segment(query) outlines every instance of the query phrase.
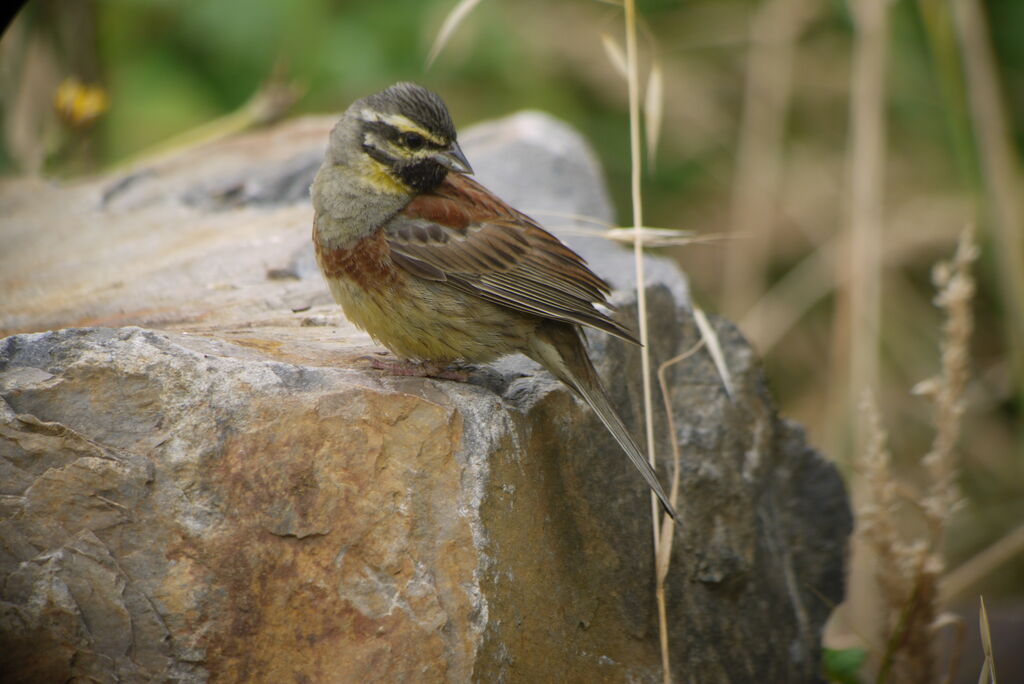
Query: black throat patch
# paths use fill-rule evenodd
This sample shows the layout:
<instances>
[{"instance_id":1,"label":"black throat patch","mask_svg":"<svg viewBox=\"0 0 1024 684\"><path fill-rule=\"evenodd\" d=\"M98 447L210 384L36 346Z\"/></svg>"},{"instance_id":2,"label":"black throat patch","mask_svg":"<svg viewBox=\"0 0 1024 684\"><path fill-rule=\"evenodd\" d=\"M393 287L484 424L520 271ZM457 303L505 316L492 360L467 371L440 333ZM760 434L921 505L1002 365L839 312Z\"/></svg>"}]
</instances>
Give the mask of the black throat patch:
<instances>
[{"instance_id":1,"label":"black throat patch","mask_svg":"<svg viewBox=\"0 0 1024 684\"><path fill-rule=\"evenodd\" d=\"M391 167L392 172L399 180L419 193L429 192L437 187L446 177L449 170L430 158L413 161L400 161Z\"/></svg>"}]
</instances>

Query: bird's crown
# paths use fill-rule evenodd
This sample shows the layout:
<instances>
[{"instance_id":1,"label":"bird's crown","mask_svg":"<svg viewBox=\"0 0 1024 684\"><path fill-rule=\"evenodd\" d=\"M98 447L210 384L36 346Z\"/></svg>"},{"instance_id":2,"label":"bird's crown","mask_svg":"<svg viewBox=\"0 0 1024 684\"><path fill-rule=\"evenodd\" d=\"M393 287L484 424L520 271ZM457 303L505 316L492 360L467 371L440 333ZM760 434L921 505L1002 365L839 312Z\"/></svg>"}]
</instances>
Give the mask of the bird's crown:
<instances>
[{"instance_id":1,"label":"bird's crown","mask_svg":"<svg viewBox=\"0 0 1024 684\"><path fill-rule=\"evenodd\" d=\"M409 82L400 82L382 91L364 98L358 104L359 108L358 115L365 123L380 122L405 132L418 133L428 140L443 146L456 139L456 132L451 117L445 104L437 94L417 84Z\"/></svg>"}]
</instances>

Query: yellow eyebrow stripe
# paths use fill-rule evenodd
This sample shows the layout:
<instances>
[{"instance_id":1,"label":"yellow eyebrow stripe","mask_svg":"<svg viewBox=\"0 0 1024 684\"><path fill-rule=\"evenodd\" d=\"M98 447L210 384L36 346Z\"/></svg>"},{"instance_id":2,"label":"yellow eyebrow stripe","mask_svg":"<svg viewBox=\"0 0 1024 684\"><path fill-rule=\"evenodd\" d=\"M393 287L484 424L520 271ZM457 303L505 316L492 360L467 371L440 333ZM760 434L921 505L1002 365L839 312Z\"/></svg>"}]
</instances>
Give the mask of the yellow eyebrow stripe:
<instances>
[{"instance_id":1,"label":"yellow eyebrow stripe","mask_svg":"<svg viewBox=\"0 0 1024 684\"><path fill-rule=\"evenodd\" d=\"M415 132L438 145L444 145L445 141L424 128L407 117L400 114L385 113L375 112L371 110L363 110L361 113L364 120L373 120L382 122L394 127L404 132Z\"/></svg>"}]
</instances>

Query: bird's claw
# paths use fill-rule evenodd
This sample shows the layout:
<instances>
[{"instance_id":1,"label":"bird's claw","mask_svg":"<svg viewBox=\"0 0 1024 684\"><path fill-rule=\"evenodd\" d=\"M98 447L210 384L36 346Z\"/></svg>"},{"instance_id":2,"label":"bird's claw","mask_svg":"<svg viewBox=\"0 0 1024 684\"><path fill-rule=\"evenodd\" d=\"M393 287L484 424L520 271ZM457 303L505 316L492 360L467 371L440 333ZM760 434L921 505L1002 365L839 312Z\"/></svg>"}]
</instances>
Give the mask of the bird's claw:
<instances>
[{"instance_id":1,"label":"bird's claw","mask_svg":"<svg viewBox=\"0 0 1024 684\"><path fill-rule=\"evenodd\" d=\"M376 355L366 355L359 358L368 362L371 367L394 375L414 377L424 377L450 380L460 382L467 382L470 377L470 372L464 370L453 368L432 362L419 362L397 359L383 359Z\"/></svg>"}]
</instances>

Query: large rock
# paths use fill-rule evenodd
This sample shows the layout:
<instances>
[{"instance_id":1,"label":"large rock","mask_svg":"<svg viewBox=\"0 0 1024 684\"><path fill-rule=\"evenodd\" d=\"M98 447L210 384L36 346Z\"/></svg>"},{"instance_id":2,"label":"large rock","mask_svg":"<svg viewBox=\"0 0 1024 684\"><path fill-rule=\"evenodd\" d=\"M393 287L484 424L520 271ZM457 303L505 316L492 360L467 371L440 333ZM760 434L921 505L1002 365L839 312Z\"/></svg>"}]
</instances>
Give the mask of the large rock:
<instances>
[{"instance_id":1,"label":"large rock","mask_svg":"<svg viewBox=\"0 0 1024 684\"><path fill-rule=\"evenodd\" d=\"M62 188L34 180L8 181L0 190L2 228L0 324L12 335L0 342L0 669L9 681L167 681L660 681L649 499L639 478L597 420L556 382L521 357L476 370L469 384L395 377L368 370L359 357L376 349L330 302L308 248L311 211L305 194L333 121L315 117L184 152L122 177L105 177ZM730 323L716 321L737 393L728 398L705 351L691 356L668 372L677 432L672 436L660 411L656 423L663 474L669 470L673 437L683 448L680 514L667 590L676 681L816 681L821 625L843 593L843 559L851 521L843 485L834 467L806 445L800 429L777 417L753 353ZM578 223L581 214L608 221L612 212L594 160L575 132L543 115L527 113L467 131L463 143L482 181L550 226ZM655 364L696 343L684 277L666 260L650 258L648 284ZM591 348L627 422L640 432L639 354L629 346L595 333ZM566 237L619 288L632 286L632 256L600 238ZM623 288L617 302L632 312L634 297Z\"/></svg>"}]
</instances>

